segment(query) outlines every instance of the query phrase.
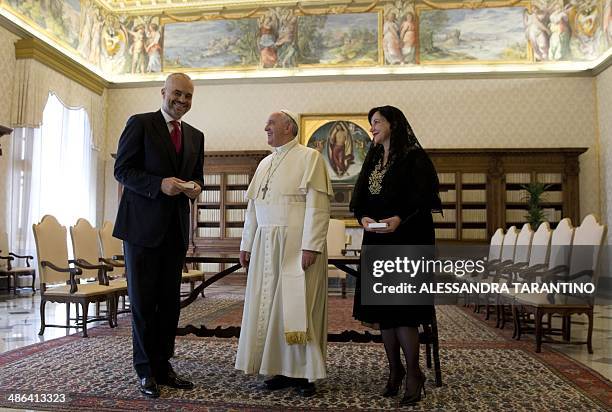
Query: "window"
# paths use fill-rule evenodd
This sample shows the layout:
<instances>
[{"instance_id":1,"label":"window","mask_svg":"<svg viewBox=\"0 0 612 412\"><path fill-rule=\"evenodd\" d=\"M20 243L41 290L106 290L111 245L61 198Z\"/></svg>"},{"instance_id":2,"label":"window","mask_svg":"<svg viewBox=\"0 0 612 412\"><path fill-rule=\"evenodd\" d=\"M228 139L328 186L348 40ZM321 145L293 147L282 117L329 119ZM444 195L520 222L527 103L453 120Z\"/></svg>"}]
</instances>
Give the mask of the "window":
<instances>
[{"instance_id":1,"label":"window","mask_svg":"<svg viewBox=\"0 0 612 412\"><path fill-rule=\"evenodd\" d=\"M53 215L65 226L73 225L79 217L85 218L95 225L96 219L96 156L92 146L90 123L85 109L67 107L51 92L44 110L42 126L38 129L28 128L16 129L13 148L11 232L10 237L14 249L31 252L34 248L31 226L47 214Z\"/></svg>"}]
</instances>

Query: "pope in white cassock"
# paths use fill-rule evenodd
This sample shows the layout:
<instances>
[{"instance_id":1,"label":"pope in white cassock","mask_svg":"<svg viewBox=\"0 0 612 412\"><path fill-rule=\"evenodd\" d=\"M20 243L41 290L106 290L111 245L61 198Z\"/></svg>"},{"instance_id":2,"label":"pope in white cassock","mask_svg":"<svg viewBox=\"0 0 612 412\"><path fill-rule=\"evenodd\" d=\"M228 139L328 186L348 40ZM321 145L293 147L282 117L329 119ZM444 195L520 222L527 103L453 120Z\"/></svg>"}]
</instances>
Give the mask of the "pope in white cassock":
<instances>
[{"instance_id":1,"label":"pope in white cassock","mask_svg":"<svg viewBox=\"0 0 612 412\"><path fill-rule=\"evenodd\" d=\"M295 114L284 110L270 115L265 130L274 152L261 161L247 191L248 204L240 250L240 263L249 269L240 336L235 367L249 374L276 375L264 382L269 391L294 386L303 397L315 394L314 381L326 377L327 313L327 262L326 239L330 214L329 200L333 193L325 165L319 152L297 143L298 128Z\"/></svg>"}]
</instances>

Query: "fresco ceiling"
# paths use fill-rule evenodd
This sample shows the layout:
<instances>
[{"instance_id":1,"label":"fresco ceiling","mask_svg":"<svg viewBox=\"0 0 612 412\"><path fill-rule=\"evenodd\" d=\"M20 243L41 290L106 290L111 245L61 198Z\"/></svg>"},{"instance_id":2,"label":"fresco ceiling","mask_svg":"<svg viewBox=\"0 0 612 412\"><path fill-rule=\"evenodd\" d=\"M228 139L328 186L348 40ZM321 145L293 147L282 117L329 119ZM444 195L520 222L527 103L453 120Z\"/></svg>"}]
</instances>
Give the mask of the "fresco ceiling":
<instances>
[{"instance_id":1,"label":"fresco ceiling","mask_svg":"<svg viewBox=\"0 0 612 412\"><path fill-rule=\"evenodd\" d=\"M577 72L591 69L610 56L612 48L612 0L509 0L499 1L357 0L340 2L267 0L256 2L251 0L0 0L0 14L108 81L114 83L158 81L171 71L187 71L196 79L283 77L299 76L461 73Z\"/></svg>"}]
</instances>

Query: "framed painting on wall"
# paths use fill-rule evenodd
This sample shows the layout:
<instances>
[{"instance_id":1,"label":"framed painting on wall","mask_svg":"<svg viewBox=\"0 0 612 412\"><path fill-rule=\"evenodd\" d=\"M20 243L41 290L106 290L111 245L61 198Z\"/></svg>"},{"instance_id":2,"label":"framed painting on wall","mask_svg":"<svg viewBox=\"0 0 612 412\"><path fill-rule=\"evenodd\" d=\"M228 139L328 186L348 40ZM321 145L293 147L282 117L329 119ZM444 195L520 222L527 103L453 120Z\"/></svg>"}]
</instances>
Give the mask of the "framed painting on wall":
<instances>
[{"instance_id":1,"label":"framed painting on wall","mask_svg":"<svg viewBox=\"0 0 612 412\"><path fill-rule=\"evenodd\" d=\"M370 146L372 137L369 131L370 127L366 114L302 114L300 118L300 142L306 146L313 148L321 153L326 165L335 194L332 203L332 217L348 218L352 216L348 208L352 191Z\"/></svg>"}]
</instances>

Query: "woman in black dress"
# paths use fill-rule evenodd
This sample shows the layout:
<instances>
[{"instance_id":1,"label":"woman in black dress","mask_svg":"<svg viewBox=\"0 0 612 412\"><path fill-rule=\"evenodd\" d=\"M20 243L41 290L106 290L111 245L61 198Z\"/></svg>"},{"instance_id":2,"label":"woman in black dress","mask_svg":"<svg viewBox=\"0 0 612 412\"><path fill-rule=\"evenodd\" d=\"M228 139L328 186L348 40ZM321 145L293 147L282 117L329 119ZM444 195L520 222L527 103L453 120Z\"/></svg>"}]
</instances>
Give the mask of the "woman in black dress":
<instances>
[{"instance_id":1,"label":"woman in black dress","mask_svg":"<svg viewBox=\"0 0 612 412\"><path fill-rule=\"evenodd\" d=\"M374 141L367 155L353 192L350 208L364 229L363 245L434 245L435 239L432 212L442 210L438 190L439 183L434 165L419 143L404 114L397 108L390 106L372 108L368 115ZM355 296L353 316L363 322L379 325L389 364L390 372L383 396L388 397L397 395L404 377L406 376L405 392L401 405L417 403L421 398L421 390L424 390L425 377L419 366L419 349L418 326L432 321L432 305L396 305L361 305L361 284L358 278ZM385 229L369 229L368 224L373 222L388 223ZM400 347L404 353L406 370L401 363Z\"/></svg>"}]
</instances>

